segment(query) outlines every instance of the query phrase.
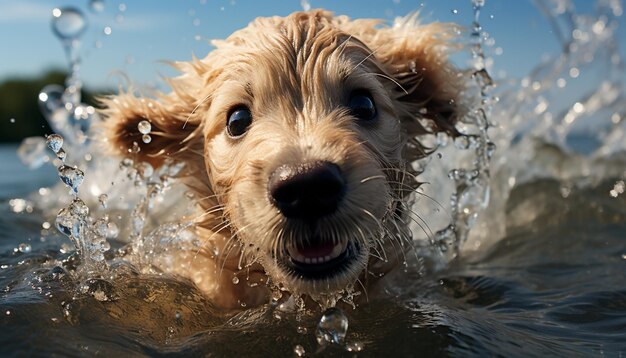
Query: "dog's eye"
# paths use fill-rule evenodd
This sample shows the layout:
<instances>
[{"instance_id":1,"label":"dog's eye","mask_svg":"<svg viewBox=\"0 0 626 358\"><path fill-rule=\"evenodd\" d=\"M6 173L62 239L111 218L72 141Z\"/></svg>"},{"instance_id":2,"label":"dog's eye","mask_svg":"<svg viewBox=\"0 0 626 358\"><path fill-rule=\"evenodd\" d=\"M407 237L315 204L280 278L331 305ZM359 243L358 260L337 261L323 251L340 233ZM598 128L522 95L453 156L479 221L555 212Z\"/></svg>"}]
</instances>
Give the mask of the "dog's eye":
<instances>
[{"instance_id":1,"label":"dog's eye","mask_svg":"<svg viewBox=\"0 0 626 358\"><path fill-rule=\"evenodd\" d=\"M247 107L237 107L230 111L227 121L227 128L228 134L232 137L238 137L242 135L246 132L252 121L252 115L250 111Z\"/></svg>"},{"instance_id":2,"label":"dog's eye","mask_svg":"<svg viewBox=\"0 0 626 358\"><path fill-rule=\"evenodd\" d=\"M351 114L360 120L369 121L375 118L377 113L376 108L374 102L370 93L366 91L359 90L352 93L349 100L348 105L350 109Z\"/></svg>"}]
</instances>

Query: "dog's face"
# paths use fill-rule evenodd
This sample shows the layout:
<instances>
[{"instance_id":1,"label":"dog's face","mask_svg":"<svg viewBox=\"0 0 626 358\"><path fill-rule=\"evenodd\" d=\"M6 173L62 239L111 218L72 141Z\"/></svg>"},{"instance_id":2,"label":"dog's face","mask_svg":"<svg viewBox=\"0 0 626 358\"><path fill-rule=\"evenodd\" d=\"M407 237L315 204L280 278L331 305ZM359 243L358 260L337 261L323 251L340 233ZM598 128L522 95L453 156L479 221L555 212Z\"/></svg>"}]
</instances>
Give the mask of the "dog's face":
<instances>
[{"instance_id":1,"label":"dog's face","mask_svg":"<svg viewBox=\"0 0 626 358\"><path fill-rule=\"evenodd\" d=\"M196 188L203 210L214 213L205 224L212 231L226 231L240 247L247 262L258 262L272 279L295 293L314 294L338 291L355 282L372 258L395 254L393 241L403 234L400 205L417 182L405 179L408 162L424 153L414 137L427 132L419 120L431 119L431 129L453 131L453 123L458 111L454 104L459 92L459 82L445 60L445 53L446 28L440 25L419 26L410 18L398 29L376 27L377 22L369 20L350 21L320 11L293 14L285 18L259 19L217 46L205 59L179 65L184 74L172 81L173 92L155 99L137 99L127 94L108 100L108 139L123 152L136 142L141 148L137 156L158 166L168 155L187 163L190 186ZM149 144L142 143L135 125L142 120L149 120L155 129Z\"/></svg>"}]
</instances>

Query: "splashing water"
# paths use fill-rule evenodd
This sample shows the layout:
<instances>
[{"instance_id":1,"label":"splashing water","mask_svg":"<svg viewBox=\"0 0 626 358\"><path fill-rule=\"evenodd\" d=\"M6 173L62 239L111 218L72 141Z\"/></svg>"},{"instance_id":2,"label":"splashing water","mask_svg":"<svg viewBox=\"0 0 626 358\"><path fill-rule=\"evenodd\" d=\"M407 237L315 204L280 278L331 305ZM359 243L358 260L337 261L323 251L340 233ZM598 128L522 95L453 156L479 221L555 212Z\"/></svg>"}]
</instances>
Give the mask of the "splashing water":
<instances>
[{"instance_id":1,"label":"splashing water","mask_svg":"<svg viewBox=\"0 0 626 358\"><path fill-rule=\"evenodd\" d=\"M621 10L619 2L601 0L597 4L596 14L575 14L571 2L535 0L536 7L548 18L564 51L546 59L525 78L494 81L489 74L489 66L493 66L493 60L484 51L492 51L490 36L478 21L484 1L473 1L474 18L470 33L471 73L470 85L479 96L469 100L473 104L456 128L463 134L452 142L441 135L431 141L438 146L437 157L445 160L424 159L419 166L425 169L421 177L427 182L442 184L435 187L426 184L418 191L414 211L429 218L430 228L441 228L431 237L418 227L412 229L420 247L427 246L423 254L438 256L439 267L444 267L449 260L464 254L484 252L507 233L506 207L510 191L523 184L546 176L571 181L583 186L593 185L603 178L615 176L623 178L625 173L616 156L626 149L624 137L624 77L623 62L617 49L615 35ZM574 99L568 99L567 80L582 77L584 72L602 80L590 91ZM543 153L550 148L560 151L564 159L575 152L580 140L601 144L580 156L556 165ZM443 183L439 179L447 176L453 183ZM429 245L419 244L424 239Z\"/></svg>"},{"instance_id":2,"label":"splashing water","mask_svg":"<svg viewBox=\"0 0 626 358\"><path fill-rule=\"evenodd\" d=\"M489 201L489 187L490 181L489 162L495 151L495 144L490 141L488 131L490 127L489 118L493 100L488 94L489 89L493 86L493 82L485 66L485 56L483 50L483 41L482 28L479 22L480 9L485 5L483 0L473 0L474 19L472 25L471 39L472 69L472 80L480 95L478 101L469 109L468 113L457 125L461 135L454 139L455 147L460 150L474 149L471 168L454 168L449 171L448 178L454 181L454 191L450 197L450 204L452 221L447 227L436 232L430 242L451 258L458 255L462 243L466 240L480 213L487 205ZM447 250L451 246L452 250Z\"/></svg>"},{"instance_id":3,"label":"splashing water","mask_svg":"<svg viewBox=\"0 0 626 358\"><path fill-rule=\"evenodd\" d=\"M74 198L67 207L60 209L55 220L56 228L70 239L74 245L80 264L78 272L82 276L91 276L87 279L94 281L93 275L100 275L107 270L108 265L103 254L110 249L110 245L106 240L109 235L110 223L107 215L96 219L90 215L89 207L85 203L78 195L78 190L84 179L84 172L77 168L63 164L58 167L59 178L70 190ZM60 153L64 153L61 161L65 160L65 153L62 147L64 141L62 136L56 134L48 135L47 142L48 146L58 157ZM90 293L101 295L99 290Z\"/></svg>"}]
</instances>

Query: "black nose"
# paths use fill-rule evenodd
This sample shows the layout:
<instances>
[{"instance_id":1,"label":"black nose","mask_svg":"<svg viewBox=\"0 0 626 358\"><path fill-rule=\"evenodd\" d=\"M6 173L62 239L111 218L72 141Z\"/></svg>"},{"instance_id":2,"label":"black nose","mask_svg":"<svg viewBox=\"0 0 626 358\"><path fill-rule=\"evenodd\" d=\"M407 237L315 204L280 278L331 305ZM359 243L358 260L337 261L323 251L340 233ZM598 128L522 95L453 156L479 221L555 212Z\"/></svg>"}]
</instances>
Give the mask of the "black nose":
<instances>
[{"instance_id":1,"label":"black nose","mask_svg":"<svg viewBox=\"0 0 626 358\"><path fill-rule=\"evenodd\" d=\"M287 218L314 219L334 213L345 192L345 180L338 166L329 162L319 161L297 165L284 165L279 167L271 174L268 185L269 193L274 204Z\"/></svg>"}]
</instances>

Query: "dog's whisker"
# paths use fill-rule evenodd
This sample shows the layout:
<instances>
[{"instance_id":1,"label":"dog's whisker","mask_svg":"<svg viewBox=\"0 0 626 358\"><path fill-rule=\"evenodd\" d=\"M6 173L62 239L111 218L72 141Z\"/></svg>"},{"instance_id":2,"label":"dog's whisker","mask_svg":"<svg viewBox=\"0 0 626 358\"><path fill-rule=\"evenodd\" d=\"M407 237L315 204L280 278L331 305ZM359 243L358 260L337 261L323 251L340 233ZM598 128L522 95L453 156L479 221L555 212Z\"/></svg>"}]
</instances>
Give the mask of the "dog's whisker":
<instances>
[{"instance_id":1,"label":"dog's whisker","mask_svg":"<svg viewBox=\"0 0 626 358\"><path fill-rule=\"evenodd\" d=\"M418 214L412 210L408 209L405 212L411 219L413 215L427 228L431 236L434 236L434 234L432 230L424 218L423 218ZM425 232L425 233L428 237L428 233ZM423 228L420 224L420 228L422 228L423 230Z\"/></svg>"},{"instance_id":2,"label":"dog's whisker","mask_svg":"<svg viewBox=\"0 0 626 358\"><path fill-rule=\"evenodd\" d=\"M370 58L375 55L375 54L378 50L378 48L373 51L372 51L364 58L350 70L350 72L354 72L354 70L360 66Z\"/></svg>"},{"instance_id":3,"label":"dog's whisker","mask_svg":"<svg viewBox=\"0 0 626 358\"><path fill-rule=\"evenodd\" d=\"M185 120L183 124L182 129L186 129L185 128L188 123L190 119L197 110L201 106L210 98L212 94L210 93L209 93L194 107Z\"/></svg>"},{"instance_id":4,"label":"dog's whisker","mask_svg":"<svg viewBox=\"0 0 626 358\"><path fill-rule=\"evenodd\" d=\"M380 73L372 73L373 75L381 77L389 80L399 87L407 96L409 93L400 83L391 77L387 75Z\"/></svg>"},{"instance_id":5,"label":"dog's whisker","mask_svg":"<svg viewBox=\"0 0 626 358\"><path fill-rule=\"evenodd\" d=\"M229 241L230 244L225 247L225 252L223 257L219 257L222 262L220 269L217 275L218 278L221 278L225 268L225 266L231 253L235 248L237 243L236 240L232 240L232 244L230 240ZM241 254L240 251L239 254ZM222 280L218 281L219 282Z\"/></svg>"},{"instance_id":6,"label":"dog's whisker","mask_svg":"<svg viewBox=\"0 0 626 358\"><path fill-rule=\"evenodd\" d=\"M368 301L369 303L369 298L368 293L366 287L359 277L356 281L361 287L367 303Z\"/></svg>"},{"instance_id":7,"label":"dog's whisker","mask_svg":"<svg viewBox=\"0 0 626 358\"><path fill-rule=\"evenodd\" d=\"M368 177L367 177L361 180L360 183L362 184L368 181L376 179L386 179L386 176L382 175L376 175Z\"/></svg>"},{"instance_id":8,"label":"dog's whisker","mask_svg":"<svg viewBox=\"0 0 626 358\"><path fill-rule=\"evenodd\" d=\"M340 58L343 53L344 49L348 47L347 46L350 41L353 37L353 35L351 34L336 48L340 50L338 56Z\"/></svg>"},{"instance_id":9,"label":"dog's whisker","mask_svg":"<svg viewBox=\"0 0 626 358\"><path fill-rule=\"evenodd\" d=\"M370 217L377 223L378 223L381 221L373 215L369 210L362 208L361 209L362 213L363 212Z\"/></svg>"},{"instance_id":10,"label":"dog's whisker","mask_svg":"<svg viewBox=\"0 0 626 358\"><path fill-rule=\"evenodd\" d=\"M230 223L228 222L221 222L221 223L215 226L210 230L213 233L208 237L204 237L200 238L200 241L209 242L212 240L215 235L219 234L219 232L230 227ZM203 246L199 246L198 250L195 252L194 256L194 260L195 260L197 256L204 247ZM218 229L216 228L220 226L220 225L222 226Z\"/></svg>"},{"instance_id":11,"label":"dog's whisker","mask_svg":"<svg viewBox=\"0 0 626 358\"><path fill-rule=\"evenodd\" d=\"M193 218L191 221L196 223L201 219L206 218L206 217L216 213L224 210L224 207L220 205L219 207L215 207L207 211L202 212L201 214Z\"/></svg>"},{"instance_id":12,"label":"dog's whisker","mask_svg":"<svg viewBox=\"0 0 626 358\"><path fill-rule=\"evenodd\" d=\"M361 226L356 226L359 230L359 232L363 238L363 242L367 242L367 238L368 237L373 238L375 245L373 245L371 249L377 253L379 259L386 262L388 259L384 245L383 238L371 231L371 229L367 228L367 237L364 234L360 227ZM377 227L379 228L383 227L379 220L372 216L374 220ZM377 247L381 247L382 253L378 251ZM365 209L360 208L364 211Z\"/></svg>"},{"instance_id":13,"label":"dog's whisker","mask_svg":"<svg viewBox=\"0 0 626 358\"><path fill-rule=\"evenodd\" d=\"M429 239L433 238L434 234L429 226L426 222L425 220L415 213L410 210L407 210L406 213L408 218L416 224ZM393 214L394 218L398 218L400 217L395 214ZM418 219L415 218L411 215L415 215Z\"/></svg>"}]
</instances>

